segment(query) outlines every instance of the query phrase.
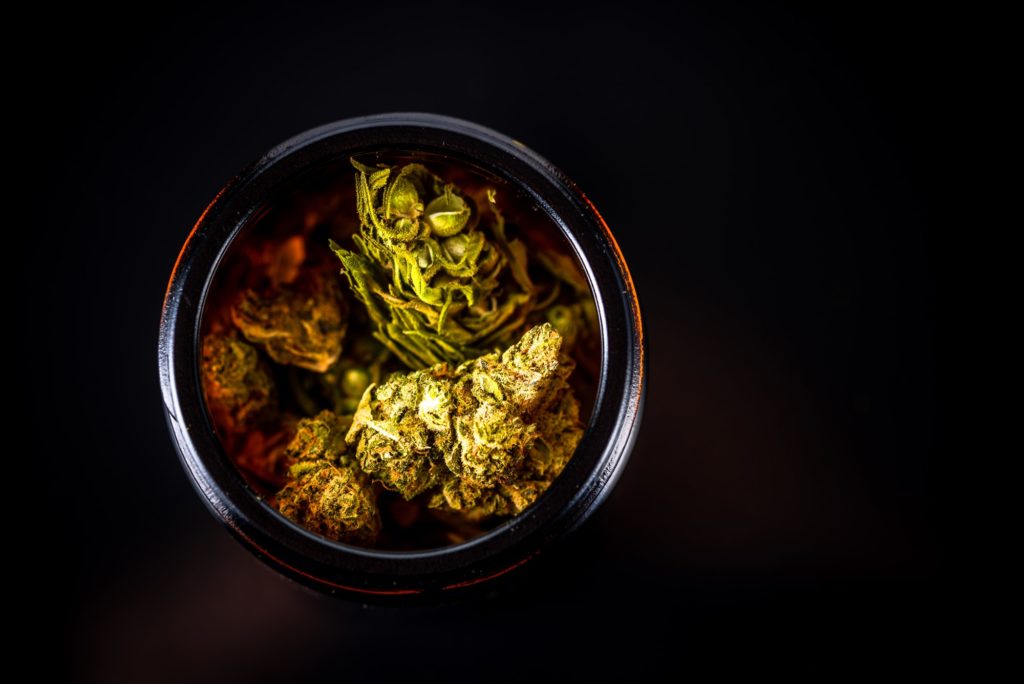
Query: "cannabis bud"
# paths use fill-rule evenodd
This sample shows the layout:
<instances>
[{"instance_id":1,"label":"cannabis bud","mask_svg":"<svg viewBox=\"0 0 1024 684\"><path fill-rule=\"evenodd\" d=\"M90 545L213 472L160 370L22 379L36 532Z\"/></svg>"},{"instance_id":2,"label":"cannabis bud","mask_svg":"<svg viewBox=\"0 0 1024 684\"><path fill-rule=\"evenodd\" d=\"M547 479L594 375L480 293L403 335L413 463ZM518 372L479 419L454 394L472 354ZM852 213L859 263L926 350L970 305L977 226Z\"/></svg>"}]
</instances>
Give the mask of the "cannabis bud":
<instances>
[{"instance_id":1,"label":"cannabis bud","mask_svg":"<svg viewBox=\"0 0 1024 684\"><path fill-rule=\"evenodd\" d=\"M297 366L319 372L325 372L340 356L346 327L346 312L340 288L335 277L321 270L310 270L304 278L300 277L293 284L270 287L265 291L245 290L231 311L231 319L248 341L263 348L275 362Z\"/></svg>"},{"instance_id":2,"label":"cannabis bud","mask_svg":"<svg viewBox=\"0 0 1024 684\"><path fill-rule=\"evenodd\" d=\"M295 461L311 461L324 460L340 463L347 461L347 447L345 436L352 422L351 417L339 416L328 410L324 410L314 417L300 420L297 424L294 437L285 449L285 455Z\"/></svg>"},{"instance_id":3,"label":"cannabis bud","mask_svg":"<svg viewBox=\"0 0 1024 684\"><path fill-rule=\"evenodd\" d=\"M356 458L362 470L391 490L408 499L430 491L432 507L469 511L477 515L517 513L534 501L561 470L582 435L578 405L565 379L572 370L572 361L560 362L561 337L549 324L534 327L504 352L485 355L452 369L445 363L408 374L393 374L380 386L371 387L365 394L346 438L356 449Z\"/></svg>"},{"instance_id":4,"label":"cannabis bud","mask_svg":"<svg viewBox=\"0 0 1024 684\"><path fill-rule=\"evenodd\" d=\"M352 251L331 243L357 299L364 304L376 327L375 336L410 368L423 368L440 362L459 363L490 347L511 343L536 302L535 288L527 272L525 245L518 241L506 239L504 222L493 189L486 193L486 215L482 215L475 201L419 164L375 169L353 161L356 168L356 194L361 233L352 237L357 249Z\"/></svg>"},{"instance_id":5,"label":"cannabis bud","mask_svg":"<svg viewBox=\"0 0 1024 684\"><path fill-rule=\"evenodd\" d=\"M278 508L282 514L300 524L335 540L365 544L374 542L381 528L375 493L368 477L353 465L347 454L345 435L351 422L350 418L337 416L329 411L324 411L314 417L299 421L295 436L285 449L285 455L296 462L289 468L292 479L277 495Z\"/></svg>"},{"instance_id":6,"label":"cannabis bud","mask_svg":"<svg viewBox=\"0 0 1024 684\"><path fill-rule=\"evenodd\" d=\"M373 490L367 477L354 468L335 465L328 461L302 461L291 467L291 475L294 479L277 495L278 509L285 516L309 529L334 540L364 544L369 544L376 540L381 524Z\"/></svg>"},{"instance_id":7,"label":"cannabis bud","mask_svg":"<svg viewBox=\"0 0 1024 684\"><path fill-rule=\"evenodd\" d=\"M209 334L204 338L202 348L201 375L208 406L217 424L228 430L247 428L258 421L272 405L274 397L274 386L267 366L252 346L232 335L222 334Z\"/></svg>"}]
</instances>

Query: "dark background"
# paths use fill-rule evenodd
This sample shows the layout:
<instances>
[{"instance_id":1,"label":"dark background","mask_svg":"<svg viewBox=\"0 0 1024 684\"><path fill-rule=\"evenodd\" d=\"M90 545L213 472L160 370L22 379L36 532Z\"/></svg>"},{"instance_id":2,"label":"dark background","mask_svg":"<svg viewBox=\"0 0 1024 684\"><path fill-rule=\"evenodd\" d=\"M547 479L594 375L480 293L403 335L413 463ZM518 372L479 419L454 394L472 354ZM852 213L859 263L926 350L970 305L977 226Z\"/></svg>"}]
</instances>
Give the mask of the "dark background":
<instances>
[{"instance_id":1,"label":"dark background","mask_svg":"<svg viewBox=\"0 0 1024 684\"><path fill-rule=\"evenodd\" d=\"M43 601L54 666L79 680L267 680L288 676L524 679L550 670L600 680L622 673L877 671L882 664L912 672L927 668L941 620L932 600L945 565L933 469L938 436L935 400L934 168L939 164L937 86L943 69L934 17L889 8L709 5L666 11L629 3L616 12L454 4L362 10L336 4L171 11L122 31L92 10L46 32L42 46L58 66L27 86L25 102L46 136L30 173L38 193L26 232L37 248L21 250L21 282L46 284L18 314L36 334L19 335L32 414L25 419L39 439L48 504L38 524L60 533L37 562L61 573L60 593ZM644 426L628 469L608 503L580 532L487 593L446 607L369 607L313 596L266 569L217 525L187 481L164 425L156 371L156 336L162 295L175 257L191 225L222 184L263 151L304 129L347 116L394 110L431 111L471 119L520 139L569 173L602 211L631 265L648 327L650 382Z\"/></svg>"}]
</instances>

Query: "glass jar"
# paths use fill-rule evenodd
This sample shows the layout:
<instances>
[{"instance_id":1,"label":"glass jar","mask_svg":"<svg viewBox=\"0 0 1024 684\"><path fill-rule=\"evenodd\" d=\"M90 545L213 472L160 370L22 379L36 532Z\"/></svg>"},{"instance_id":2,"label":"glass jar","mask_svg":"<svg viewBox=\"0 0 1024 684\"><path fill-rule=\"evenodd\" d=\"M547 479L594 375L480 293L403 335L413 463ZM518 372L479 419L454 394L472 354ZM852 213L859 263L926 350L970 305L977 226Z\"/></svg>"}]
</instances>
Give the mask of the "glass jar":
<instances>
[{"instance_id":1,"label":"glass jar","mask_svg":"<svg viewBox=\"0 0 1024 684\"><path fill-rule=\"evenodd\" d=\"M609 229L591 202L561 171L517 141L473 123L437 115L396 113L348 119L307 131L275 147L225 186L201 215L183 247L172 272L163 307L159 339L159 373L167 421L181 461L201 498L230 531L255 555L290 578L325 592L368 599L430 596L477 585L516 568L583 522L605 499L625 467L639 428L646 382L644 342L639 305L626 262ZM419 551L395 551L364 548L327 540L291 522L264 501L230 461L214 431L204 401L199 372L201 323L214 275L232 243L284 187L312 169L355 155L393 150L430 155L473 166L517 189L556 225L579 260L595 300L599 323L600 363L595 398L584 435L565 469L533 505L481 536L462 543Z\"/></svg>"}]
</instances>

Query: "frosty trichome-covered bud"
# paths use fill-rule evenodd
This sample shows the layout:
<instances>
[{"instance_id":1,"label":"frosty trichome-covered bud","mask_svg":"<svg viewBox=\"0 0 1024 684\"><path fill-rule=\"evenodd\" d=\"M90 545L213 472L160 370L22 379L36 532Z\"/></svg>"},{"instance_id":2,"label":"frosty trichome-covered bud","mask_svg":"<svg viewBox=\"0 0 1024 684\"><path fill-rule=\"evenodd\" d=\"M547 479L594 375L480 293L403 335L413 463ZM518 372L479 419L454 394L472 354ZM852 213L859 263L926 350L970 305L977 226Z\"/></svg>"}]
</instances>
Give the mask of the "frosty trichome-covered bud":
<instances>
[{"instance_id":1,"label":"frosty trichome-covered bud","mask_svg":"<svg viewBox=\"0 0 1024 684\"><path fill-rule=\"evenodd\" d=\"M285 516L310 530L334 540L364 544L374 542L380 530L380 518L373 489L367 477L355 468L335 465L327 460L298 461L291 469L292 480L277 495L278 510Z\"/></svg>"},{"instance_id":2,"label":"frosty trichome-covered bud","mask_svg":"<svg viewBox=\"0 0 1024 684\"><path fill-rule=\"evenodd\" d=\"M348 449L345 438L352 421L350 416L339 416L327 409L313 417L300 420L297 425L295 435L285 449L285 456L295 461L307 461L324 460L339 463L346 461Z\"/></svg>"},{"instance_id":3,"label":"frosty trichome-covered bud","mask_svg":"<svg viewBox=\"0 0 1024 684\"><path fill-rule=\"evenodd\" d=\"M366 391L346 440L356 448L355 458L362 470L387 487L408 499L429 491L431 506L471 512L476 516L515 514L532 503L562 469L582 436L578 404L566 381L573 362L560 359L561 337L548 323L532 328L516 343L501 353L487 354L453 369L445 363L407 374L397 373Z\"/></svg>"},{"instance_id":4,"label":"frosty trichome-covered bud","mask_svg":"<svg viewBox=\"0 0 1024 684\"><path fill-rule=\"evenodd\" d=\"M299 421L294 437L285 450L285 455L294 462L290 469L291 480L276 496L278 508L282 514L309 529L335 540L365 544L374 542L380 530L380 517L376 501L377 497L369 478L353 464L347 454L346 434L351 418L338 416L330 411L323 411L316 416Z\"/></svg>"}]
</instances>

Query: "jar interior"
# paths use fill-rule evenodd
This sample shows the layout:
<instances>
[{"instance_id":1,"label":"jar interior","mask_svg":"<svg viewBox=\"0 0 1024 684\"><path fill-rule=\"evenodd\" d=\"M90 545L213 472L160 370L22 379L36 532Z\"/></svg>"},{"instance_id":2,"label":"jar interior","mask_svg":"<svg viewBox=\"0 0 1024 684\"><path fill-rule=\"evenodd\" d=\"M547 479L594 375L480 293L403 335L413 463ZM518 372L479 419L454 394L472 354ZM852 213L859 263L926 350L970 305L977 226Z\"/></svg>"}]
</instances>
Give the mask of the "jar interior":
<instances>
[{"instance_id":1,"label":"jar interior","mask_svg":"<svg viewBox=\"0 0 1024 684\"><path fill-rule=\"evenodd\" d=\"M219 336L232 338L265 373L257 391L266 404L258 418L218 409L219 397L211 395L207 366L200 368L208 415L226 454L253 492L276 510L279 493L290 481L295 464L288 454L301 421L328 409L340 416L357 411L369 381L379 386L395 373L408 374L413 370L373 336L379 327L353 293L330 242L352 249L361 231L356 195L357 173L350 158L341 158L309 169L275 191L241 228L219 262L204 303L201 330L202 343ZM508 243L522 242L528 280L535 288L535 309L526 314L521 331L548 322L561 334L567 355L575 365L567 381L578 402L580 424L586 427L593 409L601 365L601 342L594 299L579 259L558 226L526 190L465 161L430 152L391 149L364 152L352 158L366 168L424 165L431 173L458 188L472 208L472 220L482 223L489 196L500 209ZM239 321L240 298L277 287L294 289L309 273L328 274L339 287L344 330L340 356L324 370L282 362L266 336L255 343ZM377 480L372 485L379 516L379 532L371 543L351 538L347 542L391 550L424 550L467 542L508 521L509 515L465 516L456 511L433 508L424 494L407 498ZM491 294L496 300L504 295L500 287Z\"/></svg>"}]
</instances>

